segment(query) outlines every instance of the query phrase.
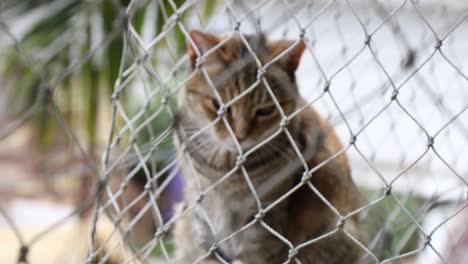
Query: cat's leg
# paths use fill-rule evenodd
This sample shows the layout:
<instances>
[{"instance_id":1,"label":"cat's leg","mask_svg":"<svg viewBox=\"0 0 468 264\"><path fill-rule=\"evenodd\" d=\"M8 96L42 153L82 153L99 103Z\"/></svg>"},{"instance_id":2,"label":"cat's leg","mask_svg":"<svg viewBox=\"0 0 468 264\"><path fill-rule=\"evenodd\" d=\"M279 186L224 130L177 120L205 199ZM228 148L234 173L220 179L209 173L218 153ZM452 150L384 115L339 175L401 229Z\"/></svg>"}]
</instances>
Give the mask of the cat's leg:
<instances>
[{"instance_id":1,"label":"cat's leg","mask_svg":"<svg viewBox=\"0 0 468 264\"><path fill-rule=\"evenodd\" d=\"M176 250L175 254L176 256L174 264L189 264L193 263L204 264L221 264L221 262L216 259L211 255L206 256L206 255L209 250L206 245L204 245L207 239L206 236L207 231L202 228L205 226L196 219L194 211L188 213L176 221L174 232L174 238ZM176 210L182 213L184 205L178 205ZM205 255L206 257L200 260Z\"/></svg>"},{"instance_id":2,"label":"cat's leg","mask_svg":"<svg viewBox=\"0 0 468 264\"><path fill-rule=\"evenodd\" d=\"M192 212L187 214L176 221L174 231L173 231L175 247L176 248L175 257L175 264L186 264L193 263L198 255L199 251L195 241L194 240L192 226L193 216ZM175 208L176 214L182 212L185 207L185 203L179 203Z\"/></svg>"}]
</instances>

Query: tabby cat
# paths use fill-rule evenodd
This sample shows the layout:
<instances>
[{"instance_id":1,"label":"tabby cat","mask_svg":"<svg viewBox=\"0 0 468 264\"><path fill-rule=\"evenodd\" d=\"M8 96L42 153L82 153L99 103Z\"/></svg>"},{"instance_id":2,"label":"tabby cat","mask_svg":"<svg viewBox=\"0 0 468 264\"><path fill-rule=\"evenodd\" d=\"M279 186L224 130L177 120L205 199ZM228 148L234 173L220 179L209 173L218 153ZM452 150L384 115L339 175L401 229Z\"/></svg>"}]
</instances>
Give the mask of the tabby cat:
<instances>
[{"instance_id":1,"label":"tabby cat","mask_svg":"<svg viewBox=\"0 0 468 264\"><path fill-rule=\"evenodd\" d=\"M180 165L184 179L185 202L181 212L185 212L176 223L174 238L176 245L177 263L219 263L268 264L285 263L289 256L295 264L295 258L304 264L356 264L364 251L345 232L360 241L360 225L356 215L342 219L321 199L326 198L343 216L360 207L360 194L351 178L347 158L344 153L331 158L341 150L342 146L330 124L319 116L299 95L294 75L305 47L302 41L267 41L263 35L215 35L191 30L187 45L191 75L179 97L179 110L176 116L176 145L179 152L183 154ZM327 236L312 243L302 244L330 232ZM305 167L310 170L320 164L320 168L307 175ZM264 72L259 71L259 64L268 66ZM290 249L301 245L296 251ZM277 105L272 96L277 98ZM299 151L304 159L299 158Z\"/></svg>"}]
</instances>

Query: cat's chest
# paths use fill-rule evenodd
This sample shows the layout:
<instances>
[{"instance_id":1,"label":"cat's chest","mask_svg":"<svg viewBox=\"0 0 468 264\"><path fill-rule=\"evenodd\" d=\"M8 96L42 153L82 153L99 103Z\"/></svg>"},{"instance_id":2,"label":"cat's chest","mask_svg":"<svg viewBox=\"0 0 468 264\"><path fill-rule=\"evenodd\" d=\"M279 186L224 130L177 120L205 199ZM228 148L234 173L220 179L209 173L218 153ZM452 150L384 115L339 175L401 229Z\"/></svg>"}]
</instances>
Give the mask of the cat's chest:
<instances>
[{"instance_id":1,"label":"cat's chest","mask_svg":"<svg viewBox=\"0 0 468 264\"><path fill-rule=\"evenodd\" d=\"M227 182L219 184L217 189L207 193L205 203L206 207L210 209L212 215L212 219L217 219L219 226L229 227L232 229L240 227L246 224L246 221L257 211L255 199L244 182L239 182L236 187L234 187L235 183L231 181L227 181Z\"/></svg>"},{"instance_id":2,"label":"cat's chest","mask_svg":"<svg viewBox=\"0 0 468 264\"><path fill-rule=\"evenodd\" d=\"M207 213L209 224L204 227L210 226L215 230L213 235L214 241L208 241L210 245L211 243L223 241L219 245L219 249L222 255L229 257L228 259L236 259L243 256L253 261L249 263L259 263L264 257L262 252L268 252L272 248L264 248L265 244L275 248L279 248L284 245L278 240L272 237L268 230L264 228L263 223L281 233L286 234L284 229L287 225L287 212L284 208L283 204L278 205L278 210L272 210L260 221L254 217L258 214L258 208L254 198L250 201L250 198L239 199L235 199L212 195L210 198L211 203L207 207L206 213ZM201 233L210 232L210 230L203 230ZM278 247L272 245L279 244L275 242L280 242Z\"/></svg>"}]
</instances>

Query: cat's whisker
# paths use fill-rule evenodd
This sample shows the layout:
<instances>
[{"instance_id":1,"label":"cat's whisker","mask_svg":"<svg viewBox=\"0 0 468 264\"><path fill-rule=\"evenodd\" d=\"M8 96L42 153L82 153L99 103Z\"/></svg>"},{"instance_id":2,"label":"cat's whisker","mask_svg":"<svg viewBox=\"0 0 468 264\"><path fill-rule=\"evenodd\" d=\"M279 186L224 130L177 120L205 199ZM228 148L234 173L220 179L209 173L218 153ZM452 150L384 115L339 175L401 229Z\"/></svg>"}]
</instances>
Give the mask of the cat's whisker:
<instances>
[{"instance_id":1,"label":"cat's whisker","mask_svg":"<svg viewBox=\"0 0 468 264\"><path fill-rule=\"evenodd\" d=\"M208 140L204 140L200 139L195 141L193 143L189 143L187 146L187 149L190 151L202 151L208 147L212 146L212 143Z\"/></svg>"},{"instance_id":2,"label":"cat's whisker","mask_svg":"<svg viewBox=\"0 0 468 264\"><path fill-rule=\"evenodd\" d=\"M210 164L214 164L214 161L220 149L220 147L216 147L213 151L210 158L209 159Z\"/></svg>"}]
</instances>

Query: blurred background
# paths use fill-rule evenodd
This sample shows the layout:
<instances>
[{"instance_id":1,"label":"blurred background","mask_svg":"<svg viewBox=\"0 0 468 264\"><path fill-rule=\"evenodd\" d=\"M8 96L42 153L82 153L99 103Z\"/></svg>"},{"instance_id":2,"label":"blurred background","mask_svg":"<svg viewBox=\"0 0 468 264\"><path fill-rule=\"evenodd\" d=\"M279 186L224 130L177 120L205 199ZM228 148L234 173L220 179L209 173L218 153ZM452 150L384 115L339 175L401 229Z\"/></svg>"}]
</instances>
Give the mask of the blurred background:
<instances>
[{"instance_id":1,"label":"blurred background","mask_svg":"<svg viewBox=\"0 0 468 264\"><path fill-rule=\"evenodd\" d=\"M281 0L275 1L191 0L46 0L3 0L0 4L0 246L0 263L168 263L174 251L170 231L175 220L173 207L182 197L180 176L176 164L179 158L173 149L171 123L176 107L177 94L187 79L185 41L188 29L200 29L215 33L238 31L253 35L259 28L270 38L298 39L303 32L307 48L296 75L302 95L333 123L347 148L355 180L368 201L363 216L370 239L364 243L384 263L464 263L468 250L467 210L468 148L468 3L454 0L385 0Z\"/></svg>"}]
</instances>

